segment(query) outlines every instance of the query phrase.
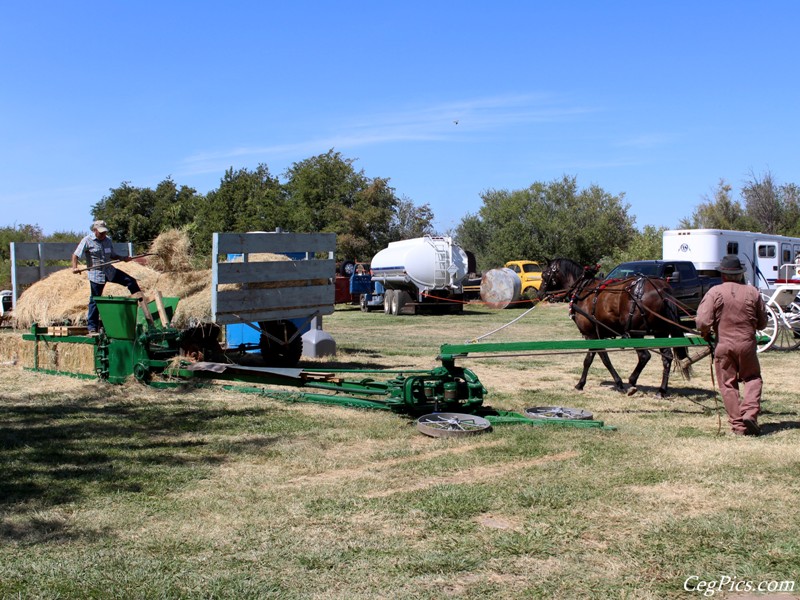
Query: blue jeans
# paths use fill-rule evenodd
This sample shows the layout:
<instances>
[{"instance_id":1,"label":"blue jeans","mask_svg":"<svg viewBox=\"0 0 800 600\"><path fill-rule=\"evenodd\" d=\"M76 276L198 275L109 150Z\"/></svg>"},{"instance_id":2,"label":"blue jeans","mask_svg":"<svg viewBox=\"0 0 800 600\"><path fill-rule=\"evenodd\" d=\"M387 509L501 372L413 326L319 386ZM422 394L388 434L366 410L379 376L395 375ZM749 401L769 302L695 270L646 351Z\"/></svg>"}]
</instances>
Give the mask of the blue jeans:
<instances>
[{"instance_id":1,"label":"blue jeans","mask_svg":"<svg viewBox=\"0 0 800 600\"><path fill-rule=\"evenodd\" d=\"M89 331L98 331L101 324L98 309L94 299L97 296L102 296L105 285L105 283L96 283L90 281L90 297L88 305L87 326ZM113 277L108 279L109 282L125 286L133 294L140 291L140 287L135 279L122 271L116 269Z\"/></svg>"}]
</instances>

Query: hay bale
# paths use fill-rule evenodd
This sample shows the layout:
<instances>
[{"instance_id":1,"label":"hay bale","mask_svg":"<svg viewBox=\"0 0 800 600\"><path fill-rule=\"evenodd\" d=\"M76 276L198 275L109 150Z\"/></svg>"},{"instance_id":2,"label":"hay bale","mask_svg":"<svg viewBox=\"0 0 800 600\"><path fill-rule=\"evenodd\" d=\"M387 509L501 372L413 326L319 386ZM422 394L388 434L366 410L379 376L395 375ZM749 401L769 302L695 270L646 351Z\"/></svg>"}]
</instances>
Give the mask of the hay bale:
<instances>
[{"instance_id":1,"label":"hay bale","mask_svg":"<svg viewBox=\"0 0 800 600\"><path fill-rule=\"evenodd\" d=\"M9 332L0 336L0 363L11 364L26 368L33 368L37 363L39 369L91 375L95 373L94 356L94 345L63 342L48 342L42 341L37 344L30 341L24 341L19 334ZM38 350L36 358L34 354L34 349Z\"/></svg>"},{"instance_id":2,"label":"hay bale","mask_svg":"<svg viewBox=\"0 0 800 600\"><path fill-rule=\"evenodd\" d=\"M56 272L30 286L19 298L13 314L15 327L27 329L34 323L44 326L67 324L78 325L86 323L86 315L90 292L90 286L86 272L74 274L71 269L67 268ZM136 279L145 293L163 286L165 282L159 282L161 274L147 267L134 262L121 264L121 269ZM128 296L130 292L123 286L110 283L105 286L103 296Z\"/></svg>"}]
</instances>

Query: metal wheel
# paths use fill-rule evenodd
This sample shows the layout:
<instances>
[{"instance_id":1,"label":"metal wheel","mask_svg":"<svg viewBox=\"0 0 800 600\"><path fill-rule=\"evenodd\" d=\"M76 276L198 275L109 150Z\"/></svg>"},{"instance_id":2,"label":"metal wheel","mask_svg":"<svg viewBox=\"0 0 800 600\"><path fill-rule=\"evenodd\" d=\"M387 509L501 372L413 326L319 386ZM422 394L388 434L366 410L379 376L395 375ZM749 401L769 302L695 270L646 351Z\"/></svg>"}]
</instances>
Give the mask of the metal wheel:
<instances>
[{"instance_id":1,"label":"metal wheel","mask_svg":"<svg viewBox=\"0 0 800 600\"><path fill-rule=\"evenodd\" d=\"M773 347L776 350L790 351L800 347L800 312L794 313L791 306L785 310L778 306L775 311L778 318L777 325L777 332Z\"/></svg>"},{"instance_id":2,"label":"metal wheel","mask_svg":"<svg viewBox=\"0 0 800 600\"><path fill-rule=\"evenodd\" d=\"M759 337L764 336L768 338L766 342L758 344L757 351L759 353L763 352L771 348L775 342L778 333L779 323L779 319L771 305L766 305L767 319L767 326L762 330L756 332Z\"/></svg>"},{"instance_id":3,"label":"metal wheel","mask_svg":"<svg viewBox=\"0 0 800 600\"><path fill-rule=\"evenodd\" d=\"M484 418L468 414L450 413L435 413L419 417L416 422L418 430L424 434L433 437L457 437L481 434L491 430L491 423Z\"/></svg>"},{"instance_id":4,"label":"metal wheel","mask_svg":"<svg viewBox=\"0 0 800 600\"><path fill-rule=\"evenodd\" d=\"M542 406L529 408L525 410L525 415L530 418L537 419L558 419L581 420L592 420L593 414L587 410L564 407L552 406Z\"/></svg>"}]
</instances>

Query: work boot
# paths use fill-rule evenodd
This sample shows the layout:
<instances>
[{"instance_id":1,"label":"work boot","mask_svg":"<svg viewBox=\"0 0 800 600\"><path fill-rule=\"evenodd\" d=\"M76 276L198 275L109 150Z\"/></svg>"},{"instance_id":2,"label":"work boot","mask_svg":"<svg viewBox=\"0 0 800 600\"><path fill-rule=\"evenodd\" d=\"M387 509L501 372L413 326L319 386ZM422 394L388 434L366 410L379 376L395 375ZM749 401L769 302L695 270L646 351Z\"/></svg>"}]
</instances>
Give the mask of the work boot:
<instances>
[{"instance_id":1,"label":"work boot","mask_svg":"<svg viewBox=\"0 0 800 600\"><path fill-rule=\"evenodd\" d=\"M755 419L743 418L743 423L745 427L745 435L752 436L761 436L761 430Z\"/></svg>"}]
</instances>

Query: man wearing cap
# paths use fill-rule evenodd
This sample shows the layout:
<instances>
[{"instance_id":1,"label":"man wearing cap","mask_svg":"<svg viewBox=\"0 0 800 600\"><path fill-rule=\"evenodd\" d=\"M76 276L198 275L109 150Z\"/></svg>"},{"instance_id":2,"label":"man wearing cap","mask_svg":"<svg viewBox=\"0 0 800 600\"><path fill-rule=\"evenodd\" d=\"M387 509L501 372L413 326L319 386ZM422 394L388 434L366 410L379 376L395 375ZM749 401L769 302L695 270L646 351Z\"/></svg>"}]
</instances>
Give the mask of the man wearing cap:
<instances>
[{"instance_id":1,"label":"man wearing cap","mask_svg":"<svg viewBox=\"0 0 800 600\"><path fill-rule=\"evenodd\" d=\"M112 241L108 234L108 228L104 220L95 220L91 227L92 233L84 237L79 243L72 256L72 267L73 273L79 273L78 259L86 254L87 273L91 288L87 318L87 327L90 335L97 335L100 324L99 312L94 298L103 294L106 281L125 286L132 295L140 294L140 288L136 280L132 277L108 263L116 260L129 261L132 257L115 254Z\"/></svg>"},{"instance_id":2,"label":"man wearing cap","mask_svg":"<svg viewBox=\"0 0 800 600\"><path fill-rule=\"evenodd\" d=\"M759 360L757 354L756 331L767 327L766 307L758 289L744 282L744 268L737 255L726 255L722 260L718 269L722 277L722 284L712 287L703 298L697 311L696 324L702 336L709 341L712 337L712 330L717 340L714 352L714 363L717 380L733 433L739 435L760 435L760 430L756 420L760 412L762 383ZM739 395L739 380L744 384L743 399Z\"/></svg>"}]
</instances>

